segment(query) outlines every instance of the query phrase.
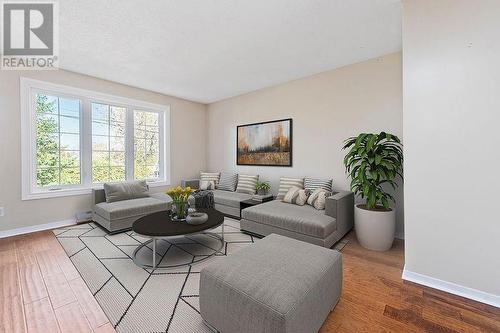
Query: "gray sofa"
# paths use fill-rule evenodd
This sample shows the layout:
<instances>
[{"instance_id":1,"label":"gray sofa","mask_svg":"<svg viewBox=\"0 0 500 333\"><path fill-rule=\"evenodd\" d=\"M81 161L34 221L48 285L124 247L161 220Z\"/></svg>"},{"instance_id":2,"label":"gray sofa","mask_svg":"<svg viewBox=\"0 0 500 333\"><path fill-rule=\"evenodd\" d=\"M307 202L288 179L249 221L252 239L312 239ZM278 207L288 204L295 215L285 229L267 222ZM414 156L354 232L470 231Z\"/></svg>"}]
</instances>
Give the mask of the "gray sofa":
<instances>
[{"instance_id":1,"label":"gray sofa","mask_svg":"<svg viewBox=\"0 0 500 333\"><path fill-rule=\"evenodd\" d=\"M139 218L148 214L156 212L170 209L172 200L168 195L161 193L150 194L146 197L106 203L105 191L102 189L94 189L92 192L93 205L92 206L92 219L101 226L112 233L120 232L131 228L133 223Z\"/></svg>"},{"instance_id":2,"label":"gray sofa","mask_svg":"<svg viewBox=\"0 0 500 333\"><path fill-rule=\"evenodd\" d=\"M241 210L241 202L252 198L252 195L229 191L213 190L215 208L225 214L240 219L241 230L261 236L266 236L273 233L297 239L328 248L332 246L354 227L354 194L349 191L340 191L327 198L325 204L325 210L318 210L309 205L300 206L293 204L285 203L280 200L274 200L260 204ZM183 186L189 186L193 188L199 188L199 179L181 181Z\"/></svg>"},{"instance_id":3,"label":"gray sofa","mask_svg":"<svg viewBox=\"0 0 500 333\"><path fill-rule=\"evenodd\" d=\"M241 202L247 200L251 199L254 195L242 193L215 189L216 190L212 190L214 197L215 209L216 209L226 215L238 218L240 218L240 212ZM184 187L190 186L191 188L198 189L199 187L199 179L194 179L192 180L183 180L180 184Z\"/></svg>"},{"instance_id":4,"label":"gray sofa","mask_svg":"<svg viewBox=\"0 0 500 333\"><path fill-rule=\"evenodd\" d=\"M329 248L344 236L347 232L353 228L354 212L354 193L347 191L342 191L335 193L326 199L325 210L318 210L309 205L300 206L283 202L280 200L275 200L244 209L241 214L240 226L242 230L252 233L264 236L274 233L304 241L314 244Z\"/></svg>"}]
</instances>

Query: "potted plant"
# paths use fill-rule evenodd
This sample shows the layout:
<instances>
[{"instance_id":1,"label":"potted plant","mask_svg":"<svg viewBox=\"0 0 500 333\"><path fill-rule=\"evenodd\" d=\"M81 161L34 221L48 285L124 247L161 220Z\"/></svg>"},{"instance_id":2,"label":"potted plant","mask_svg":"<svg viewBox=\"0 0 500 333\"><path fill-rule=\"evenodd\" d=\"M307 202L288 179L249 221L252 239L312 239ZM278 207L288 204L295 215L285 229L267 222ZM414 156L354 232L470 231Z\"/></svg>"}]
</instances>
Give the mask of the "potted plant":
<instances>
[{"instance_id":1,"label":"potted plant","mask_svg":"<svg viewBox=\"0 0 500 333\"><path fill-rule=\"evenodd\" d=\"M268 182L263 182L257 181L256 186L258 196L259 195L266 195L270 189L271 187L270 183Z\"/></svg>"},{"instance_id":2,"label":"potted plant","mask_svg":"<svg viewBox=\"0 0 500 333\"><path fill-rule=\"evenodd\" d=\"M363 133L358 136L347 139L344 143L343 150L349 150L344 159L344 164L351 179L351 190L357 195L366 200L366 204L359 204L355 206L355 227L357 238L362 246L371 250L384 251L391 248L394 238L396 222L394 208L390 208L389 201L394 201L393 196L386 191L389 184L394 190L397 186L396 177L402 178L403 158L402 145L398 137L388 133L382 132L378 134L371 134Z\"/></svg>"}]
</instances>

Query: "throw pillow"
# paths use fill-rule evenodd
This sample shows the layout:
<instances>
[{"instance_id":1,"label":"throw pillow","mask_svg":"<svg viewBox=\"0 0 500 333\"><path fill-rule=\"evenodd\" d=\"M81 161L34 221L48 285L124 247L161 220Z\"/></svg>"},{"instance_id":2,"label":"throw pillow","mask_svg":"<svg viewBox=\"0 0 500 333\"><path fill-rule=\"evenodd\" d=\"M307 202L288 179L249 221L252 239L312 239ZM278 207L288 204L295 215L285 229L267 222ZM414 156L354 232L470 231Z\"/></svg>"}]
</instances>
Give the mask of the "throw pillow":
<instances>
[{"instance_id":1,"label":"throw pillow","mask_svg":"<svg viewBox=\"0 0 500 333\"><path fill-rule=\"evenodd\" d=\"M296 199L298 196L301 189L301 188L294 186L292 188L291 186L283 198L282 201L288 203L295 203Z\"/></svg>"},{"instance_id":2,"label":"throw pillow","mask_svg":"<svg viewBox=\"0 0 500 333\"><path fill-rule=\"evenodd\" d=\"M298 188L303 189L303 179L301 178L297 178L281 177L280 179L280 183L277 198L275 199L282 200L290 188L295 186L296 187L300 187Z\"/></svg>"},{"instance_id":3,"label":"throw pillow","mask_svg":"<svg viewBox=\"0 0 500 333\"><path fill-rule=\"evenodd\" d=\"M295 202L296 205L302 206L306 204L308 198L310 193L308 190L302 189L299 192Z\"/></svg>"},{"instance_id":4,"label":"throw pillow","mask_svg":"<svg viewBox=\"0 0 500 333\"><path fill-rule=\"evenodd\" d=\"M140 198L149 197L149 188L145 180L141 180L139 181L128 181L112 183L104 183L103 186L105 194L106 200L108 203L126 200Z\"/></svg>"},{"instance_id":5,"label":"throw pillow","mask_svg":"<svg viewBox=\"0 0 500 333\"><path fill-rule=\"evenodd\" d=\"M316 189L321 188L327 191L328 192L332 192L332 179L326 180L328 179L318 179L306 177L304 180L304 188L309 191L314 192Z\"/></svg>"},{"instance_id":6,"label":"throw pillow","mask_svg":"<svg viewBox=\"0 0 500 333\"><path fill-rule=\"evenodd\" d=\"M295 204L301 206L302 206L306 203L308 196L308 192L305 190L298 187L291 187L283 199L283 202Z\"/></svg>"},{"instance_id":7,"label":"throw pillow","mask_svg":"<svg viewBox=\"0 0 500 333\"><path fill-rule=\"evenodd\" d=\"M256 192L256 185L258 181L259 177L258 175L238 175L238 181L237 185L236 192L250 194L255 194Z\"/></svg>"},{"instance_id":8,"label":"throw pillow","mask_svg":"<svg viewBox=\"0 0 500 333\"><path fill-rule=\"evenodd\" d=\"M325 207L326 197L330 196L332 192L328 192L322 188L318 188L311 194L307 200L307 203L315 208L319 210L321 210L325 209Z\"/></svg>"},{"instance_id":9,"label":"throw pillow","mask_svg":"<svg viewBox=\"0 0 500 333\"><path fill-rule=\"evenodd\" d=\"M213 181L215 185L217 185L219 181L220 173L216 172L200 172L200 184L202 180L203 181Z\"/></svg>"},{"instance_id":10,"label":"throw pillow","mask_svg":"<svg viewBox=\"0 0 500 333\"><path fill-rule=\"evenodd\" d=\"M221 190L230 191L234 192L235 191L238 179L238 174L222 173L221 173L219 182L217 186L217 189Z\"/></svg>"},{"instance_id":11,"label":"throw pillow","mask_svg":"<svg viewBox=\"0 0 500 333\"><path fill-rule=\"evenodd\" d=\"M207 181L208 180L200 180L200 190L211 190L215 189L215 181L211 180Z\"/></svg>"}]
</instances>

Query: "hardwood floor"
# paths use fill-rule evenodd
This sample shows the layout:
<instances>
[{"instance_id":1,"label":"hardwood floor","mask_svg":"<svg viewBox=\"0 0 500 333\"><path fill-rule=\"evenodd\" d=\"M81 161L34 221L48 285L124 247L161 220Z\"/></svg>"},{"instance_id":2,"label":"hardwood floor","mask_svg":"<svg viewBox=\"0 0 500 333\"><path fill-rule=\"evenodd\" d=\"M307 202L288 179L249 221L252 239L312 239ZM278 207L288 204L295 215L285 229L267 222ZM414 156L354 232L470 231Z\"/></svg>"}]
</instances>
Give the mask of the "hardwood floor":
<instances>
[{"instance_id":1,"label":"hardwood floor","mask_svg":"<svg viewBox=\"0 0 500 333\"><path fill-rule=\"evenodd\" d=\"M0 240L0 333L16 333L20 332L37 333L77 333L82 332L107 333L116 332L58 242L51 231L45 231L32 234L13 237Z\"/></svg>"},{"instance_id":2,"label":"hardwood floor","mask_svg":"<svg viewBox=\"0 0 500 333\"><path fill-rule=\"evenodd\" d=\"M342 251L343 255L343 292L339 302L324 324L320 332L352 333L367 332L403 332L407 333L416 332L500 332L500 309L443 292L408 282L404 282L401 278L404 262L404 242L397 239L391 250L383 253L366 250L359 245L353 232L348 235L350 241Z\"/></svg>"},{"instance_id":3,"label":"hardwood floor","mask_svg":"<svg viewBox=\"0 0 500 333\"><path fill-rule=\"evenodd\" d=\"M500 309L411 283L403 282L401 276L404 259L403 241L396 241L391 251L380 253L362 249L351 232L349 242L343 250L344 285L341 299L320 330L321 333L332 332L340 333L379 332L500 332ZM51 333L80 332L110 333L115 331L74 267L51 232L45 231L0 240L0 333L35 332Z\"/></svg>"}]
</instances>

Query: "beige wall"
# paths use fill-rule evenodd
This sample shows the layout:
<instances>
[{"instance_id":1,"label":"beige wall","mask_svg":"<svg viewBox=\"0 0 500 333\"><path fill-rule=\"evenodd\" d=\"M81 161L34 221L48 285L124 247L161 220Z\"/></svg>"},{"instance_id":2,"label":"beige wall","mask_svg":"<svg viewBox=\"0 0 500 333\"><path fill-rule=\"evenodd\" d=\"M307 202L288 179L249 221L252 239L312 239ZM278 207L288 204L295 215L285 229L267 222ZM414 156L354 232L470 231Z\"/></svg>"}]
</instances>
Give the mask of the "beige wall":
<instances>
[{"instance_id":1,"label":"beige wall","mask_svg":"<svg viewBox=\"0 0 500 333\"><path fill-rule=\"evenodd\" d=\"M396 53L294 81L211 104L208 107L208 117L207 164L209 170L217 171L224 170L252 174L259 174L262 180L270 180L276 192L280 176L294 176L333 177L335 188L348 189L349 184L344 171L343 162L344 153L341 149L343 140L363 132L376 132L384 130L402 137L402 88L401 53ZM272 120L283 118L293 118L293 167L270 167L236 166L236 126L241 124ZM398 234L402 235L403 223L403 208L402 189L397 194Z\"/></svg>"},{"instance_id":2,"label":"beige wall","mask_svg":"<svg viewBox=\"0 0 500 333\"><path fill-rule=\"evenodd\" d=\"M500 22L500 2L496 0L471 1L467 0L407 0L403 6L404 139L405 143L405 214L406 270L444 281L496 295L496 304L500 307L500 220L498 207L500 182L498 167L500 161L499 136L500 114L500 46L499 42Z\"/></svg>"},{"instance_id":3,"label":"beige wall","mask_svg":"<svg viewBox=\"0 0 500 333\"><path fill-rule=\"evenodd\" d=\"M123 85L70 72L59 70L57 71L28 71L24 72L10 71L0 71L0 207L4 206L6 215L0 218L0 231L69 219L73 217L77 211L89 211L91 200L90 195L73 196L61 198L42 199L25 201L21 201L21 137L19 77L22 76L85 89L171 106L171 184L178 184L182 178L190 177L204 167L206 162L204 142L206 135L206 109L205 105L142 90ZM164 188L154 188L154 191L160 191Z\"/></svg>"}]
</instances>

